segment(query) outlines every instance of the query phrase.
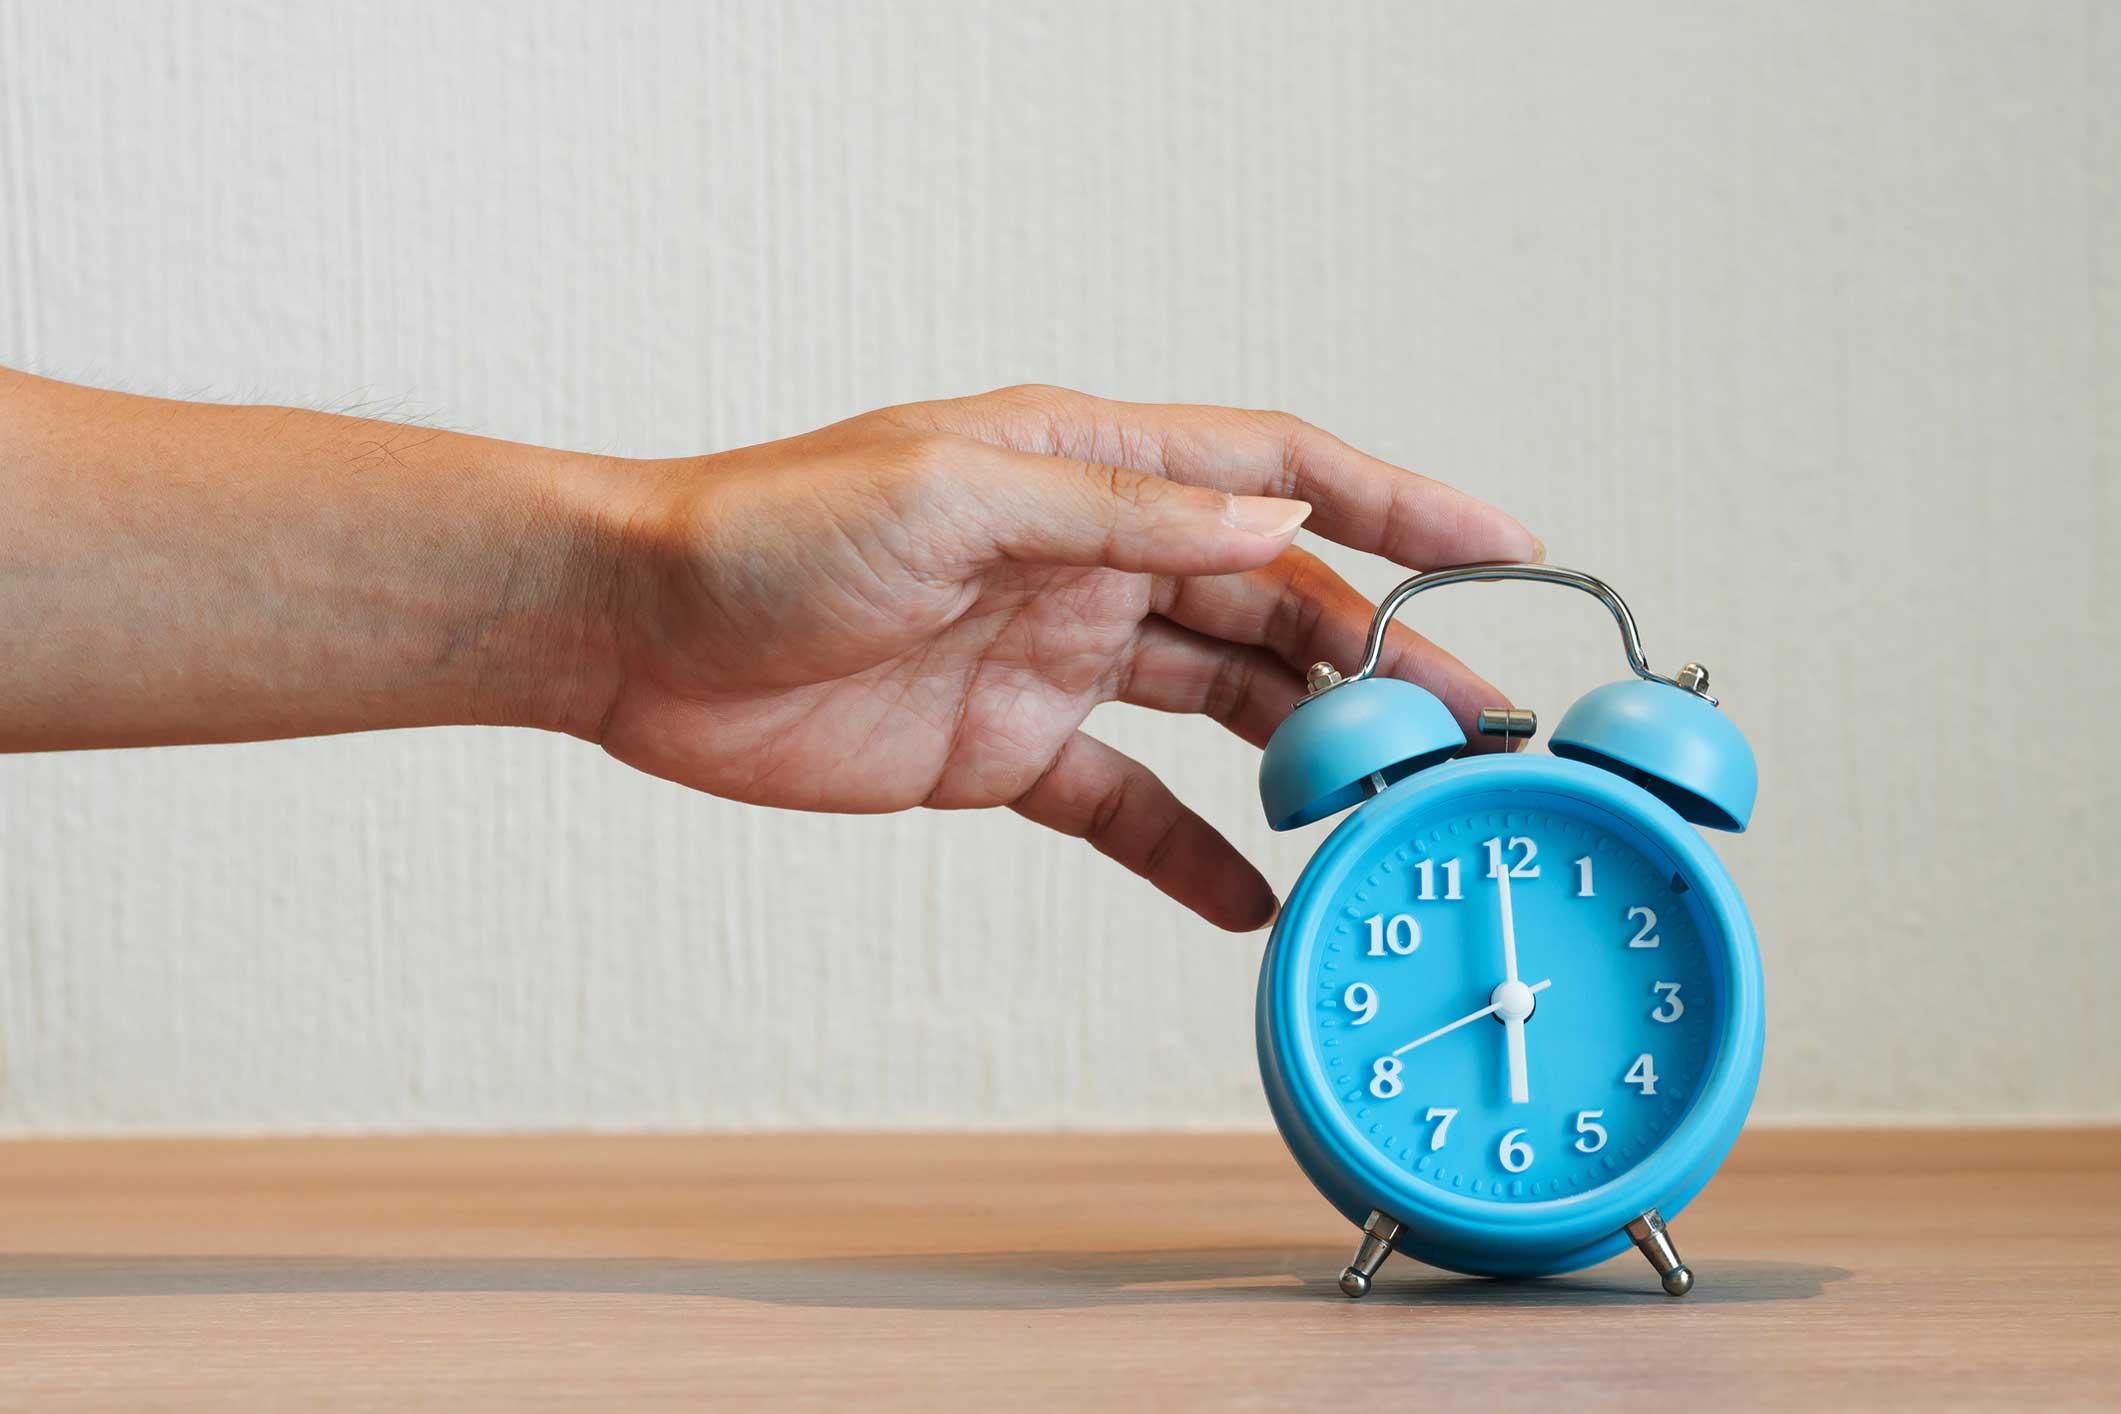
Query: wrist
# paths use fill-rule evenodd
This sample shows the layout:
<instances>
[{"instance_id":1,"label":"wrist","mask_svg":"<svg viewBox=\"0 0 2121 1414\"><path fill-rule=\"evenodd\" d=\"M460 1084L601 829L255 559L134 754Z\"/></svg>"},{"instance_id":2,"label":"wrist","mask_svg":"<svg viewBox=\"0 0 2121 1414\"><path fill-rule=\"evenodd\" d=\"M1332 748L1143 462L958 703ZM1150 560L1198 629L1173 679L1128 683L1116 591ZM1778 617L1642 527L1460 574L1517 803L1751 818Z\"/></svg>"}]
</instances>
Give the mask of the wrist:
<instances>
[{"instance_id":1,"label":"wrist","mask_svg":"<svg viewBox=\"0 0 2121 1414\"><path fill-rule=\"evenodd\" d=\"M524 726L596 740L623 681L624 604L630 600L625 587L636 555L628 551L647 501L648 464L619 458L524 448L531 456L513 475L510 519L519 528L512 545L490 570L477 623L467 626L480 640L481 666L467 716L475 724Z\"/></svg>"}]
</instances>

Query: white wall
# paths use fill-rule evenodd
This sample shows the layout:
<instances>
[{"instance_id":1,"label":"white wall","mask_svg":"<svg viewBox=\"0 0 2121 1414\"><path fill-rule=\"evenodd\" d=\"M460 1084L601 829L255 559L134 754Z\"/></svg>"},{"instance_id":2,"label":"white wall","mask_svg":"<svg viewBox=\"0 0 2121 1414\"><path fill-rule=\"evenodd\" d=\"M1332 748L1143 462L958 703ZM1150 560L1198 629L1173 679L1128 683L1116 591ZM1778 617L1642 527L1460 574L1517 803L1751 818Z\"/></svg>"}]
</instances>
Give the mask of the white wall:
<instances>
[{"instance_id":1,"label":"white wall","mask_svg":"<svg viewBox=\"0 0 2121 1414\"><path fill-rule=\"evenodd\" d=\"M1719 845L1753 903L1766 955L1773 1028L1759 1114L1773 1120L2121 1118L2121 941L2113 935L2121 643L2115 568L2121 390L2121 11L2095 4L1640 6L253 4L0 3L0 362L146 391L403 407L498 436L648 454L741 445L889 402L1036 378L1126 396L1281 406L1516 509L1566 562L1608 575L1632 598L1656 659L1704 658L1763 763L1756 829ZM846 820L747 811L630 774L579 742L448 730L306 743L0 760L0 1127L15 1131L419 1127L1261 1125L1249 1006L1261 938L1217 935L1088 851L1007 816ZM1548 716L1620 666L1597 606L1528 588L1425 598L1414 618ZM1094 724L1162 769L1285 885L1322 832L1272 839L1255 816L1252 753L1203 722L1110 712ZM1373 592L1392 569L1341 557Z\"/></svg>"}]
</instances>

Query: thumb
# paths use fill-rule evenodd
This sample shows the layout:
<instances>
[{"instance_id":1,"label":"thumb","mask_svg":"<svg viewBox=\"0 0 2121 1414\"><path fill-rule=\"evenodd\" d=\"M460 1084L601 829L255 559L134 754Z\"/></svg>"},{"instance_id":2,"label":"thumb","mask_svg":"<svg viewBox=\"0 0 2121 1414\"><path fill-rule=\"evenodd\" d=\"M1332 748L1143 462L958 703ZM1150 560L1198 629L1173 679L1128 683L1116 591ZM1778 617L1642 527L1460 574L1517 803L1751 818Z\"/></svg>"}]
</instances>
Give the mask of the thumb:
<instances>
[{"instance_id":1,"label":"thumb","mask_svg":"<svg viewBox=\"0 0 2121 1414\"><path fill-rule=\"evenodd\" d=\"M1137 573L1200 575L1233 573L1264 566L1288 547L1313 509L1307 502L1273 497L1234 495L1120 467L992 447L970 471L976 503L969 518L983 531L982 550L993 558L1047 564L1106 567Z\"/></svg>"}]
</instances>

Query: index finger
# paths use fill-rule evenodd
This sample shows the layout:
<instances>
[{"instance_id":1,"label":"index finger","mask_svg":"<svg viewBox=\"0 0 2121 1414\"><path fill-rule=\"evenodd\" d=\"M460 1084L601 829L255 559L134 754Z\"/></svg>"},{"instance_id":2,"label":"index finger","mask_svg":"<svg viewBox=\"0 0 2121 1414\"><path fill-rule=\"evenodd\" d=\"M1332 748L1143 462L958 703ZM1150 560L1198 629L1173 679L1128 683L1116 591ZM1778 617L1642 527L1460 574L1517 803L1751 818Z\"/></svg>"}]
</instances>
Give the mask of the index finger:
<instances>
[{"instance_id":1,"label":"index finger","mask_svg":"<svg viewBox=\"0 0 2121 1414\"><path fill-rule=\"evenodd\" d=\"M1418 569L1482 561L1544 559L1544 545L1514 517L1438 481L1364 454L1328 433L1290 414L1199 405L1126 403L1057 388L1030 386L899 410L919 414L952 431L1023 450L1117 465L1235 494L1305 500L1315 508L1307 527L1342 544Z\"/></svg>"}]
</instances>

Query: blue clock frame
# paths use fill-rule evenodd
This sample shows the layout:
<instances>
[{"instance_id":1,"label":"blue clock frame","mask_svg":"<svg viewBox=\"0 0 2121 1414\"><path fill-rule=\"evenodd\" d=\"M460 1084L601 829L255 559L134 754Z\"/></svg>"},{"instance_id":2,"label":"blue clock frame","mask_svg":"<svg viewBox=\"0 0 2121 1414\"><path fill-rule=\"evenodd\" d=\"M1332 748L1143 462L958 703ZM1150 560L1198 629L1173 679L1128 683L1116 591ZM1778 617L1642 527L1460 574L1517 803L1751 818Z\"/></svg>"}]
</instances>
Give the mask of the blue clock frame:
<instances>
[{"instance_id":1,"label":"blue clock frame","mask_svg":"<svg viewBox=\"0 0 2121 1414\"><path fill-rule=\"evenodd\" d=\"M1271 828L1286 830L1353 809L1318 850L1282 908L1263 960L1255 1020L1260 1069L1272 1114L1300 1167L1329 1202L1364 1231L1340 1287L1358 1298L1394 1250L1465 1273L1520 1277L1578 1270L1635 1245L1650 1260L1669 1296L1685 1296L1694 1283L1665 1226L1711 1179L1740 1133L1760 1077L1765 1037L1763 982L1754 927L1728 872L1694 827L1743 832L1750 822L1758 781L1751 748L1708 690L1708 670L1691 661L1669 678L1649 668L1632 613L1608 584L1578 570L1516 563L1454 566L1405 580L1377 608L1361 663L1346 679L1328 662L1311 667L1307 695L1277 729L1260 762L1261 803ZM1504 1132L1498 1154L1509 1201L1492 1173L1454 1172L1447 1190L1440 1170L1402 1144L1395 1160L1354 1128L1368 1110L1308 1041L1322 1007L1313 960L1330 935L1347 936L1352 873L1384 851L1407 855L1422 824L1446 821L1454 800L1509 818L1517 812L1603 835L1623 852L1668 863L1708 971L1712 1028L1706 1062L1668 1092L1685 1107L1666 1132L1637 1135L1624 1152L1632 1164L1616 1170L1610 1154L1582 1191L1543 1178L1510 1179L1533 1161L1520 1128ZM1503 580L1556 584L1598 597L1616 621L1633 679L1594 688L1566 713L1552 735L1552 757L1505 754L1459 761L1467 740L1450 711L1417 684L1376 676L1391 621L1413 596L1442 585ZM1493 855L1505 975L1488 1007L1374 1060L1370 1094L1385 1102L1399 1095L1397 1056L1487 1014L1522 1029L1536 1004L1517 973L1507 868ZM1522 739L1537 731L1533 712L1500 706L1478 714L1482 733ZM1527 1102L1521 1029L1509 1031L1512 1102ZM1373 1020L1381 992L1376 984L1349 987L1340 1004ZM1644 1053L1625 1078L1647 1097L1657 1080ZM1577 1113L1578 1135L1608 1142L1595 1109ZM1405 957L1419 946L1419 920L1411 928L1391 950ZM1374 918L1370 957L1380 956L1389 926ZM1326 967L1363 980L1347 955ZM1405 1127L1403 1118L1372 1121L1370 1133ZM1580 1011L1574 1028L1551 1034L1588 1037ZM1459 1112L1436 1107L1427 1117L1447 1123ZM1357 883L1375 887L1389 864ZM1445 1144L1440 1125L1427 1148Z\"/></svg>"},{"instance_id":2,"label":"blue clock frame","mask_svg":"<svg viewBox=\"0 0 2121 1414\"><path fill-rule=\"evenodd\" d=\"M1722 863L1690 824L1650 793L1601 768L1550 756L1494 755L1429 768L1388 788L1340 824L1320 847L1282 908L1263 960L1256 1013L1258 1061L1273 1116L1300 1167L1329 1202L1358 1226L1373 1212L1390 1213L1404 1228L1393 1247L1439 1267L1486 1276L1531 1276L1571 1271L1604 1260L1634 1244L1626 1225L1651 1209L1670 1219L1694 1198L1727 1156L1750 1108L1764 1056L1764 991L1756 939L1746 908ZM1353 869L1413 821L1449 807L1452 800L1500 788L1535 810L1550 802L1563 811L1579 801L1617 818L1679 864L1689 881L1688 906L1708 920L1701 930L1714 983L1715 1021L1708 1072L1675 1129L1643 1162L1587 1192L1535 1203L1497 1203L1446 1192L1395 1167L1355 1132L1315 1051L1304 1043L1312 951L1325 936Z\"/></svg>"}]
</instances>

